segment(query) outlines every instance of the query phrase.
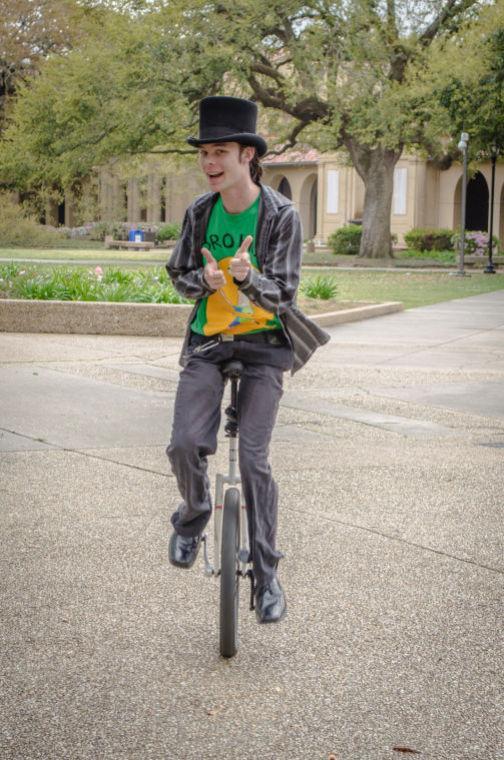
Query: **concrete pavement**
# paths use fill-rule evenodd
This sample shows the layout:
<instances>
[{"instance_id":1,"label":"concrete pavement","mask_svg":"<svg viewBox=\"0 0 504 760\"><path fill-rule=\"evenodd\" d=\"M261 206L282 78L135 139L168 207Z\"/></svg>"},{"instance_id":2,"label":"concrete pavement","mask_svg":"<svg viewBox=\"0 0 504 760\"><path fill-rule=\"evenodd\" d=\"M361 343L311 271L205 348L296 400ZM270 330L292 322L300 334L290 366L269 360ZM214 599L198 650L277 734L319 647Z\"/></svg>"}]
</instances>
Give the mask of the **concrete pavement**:
<instances>
[{"instance_id":1,"label":"concrete pavement","mask_svg":"<svg viewBox=\"0 0 504 760\"><path fill-rule=\"evenodd\" d=\"M0 334L0 524L4 541L0 565L2 603L0 758L108 758L188 760L329 760L384 760L412 755L433 760L502 760L504 756L502 661L504 414L504 295L503 291L331 328L332 339L295 378L287 378L272 450L272 462L281 491L279 547L287 554L280 567L289 606L288 618L278 626L258 626L243 594L241 610L241 648L235 660L218 658L218 583L203 576L201 559L189 573L167 564L168 516L178 497L164 456L178 374L179 339L97 336ZM225 461L225 442L222 438L211 472Z\"/></svg>"}]
</instances>

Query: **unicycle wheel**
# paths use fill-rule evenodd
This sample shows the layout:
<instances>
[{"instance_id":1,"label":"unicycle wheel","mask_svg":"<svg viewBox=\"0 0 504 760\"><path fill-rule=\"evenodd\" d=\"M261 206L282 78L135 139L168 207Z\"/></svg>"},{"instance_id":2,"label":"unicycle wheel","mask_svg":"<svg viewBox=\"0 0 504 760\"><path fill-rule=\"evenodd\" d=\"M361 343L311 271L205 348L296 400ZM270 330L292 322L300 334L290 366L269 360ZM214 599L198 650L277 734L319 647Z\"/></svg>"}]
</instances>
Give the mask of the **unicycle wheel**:
<instances>
[{"instance_id":1,"label":"unicycle wheel","mask_svg":"<svg viewBox=\"0 0 504 760\"><path fill-rule=\"evenodd\" d=\"M221 553L220 597L220 653L223 657L230 658L236 654L238 647L239 588L239 556L240 534L240 491L236 488L229 488L226 492L224 501L223 510Z\"/></svg>"}]
</instances>

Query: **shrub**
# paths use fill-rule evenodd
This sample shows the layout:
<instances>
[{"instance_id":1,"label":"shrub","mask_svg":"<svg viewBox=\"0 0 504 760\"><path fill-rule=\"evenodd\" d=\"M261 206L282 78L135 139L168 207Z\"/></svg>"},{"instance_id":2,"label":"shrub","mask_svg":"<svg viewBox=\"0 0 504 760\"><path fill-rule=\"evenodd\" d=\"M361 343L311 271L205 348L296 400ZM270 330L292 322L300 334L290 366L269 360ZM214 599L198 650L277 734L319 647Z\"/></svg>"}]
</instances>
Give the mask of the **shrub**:
<instances>
[{"instance_id":1,"label":"shrub","mask_svg":"<svg viewBox=\"0 0 504 760\"><path fill-rule=\"evenodd\" d=\"M482 257L486 256L488 253L489 233L484 231L465 231L465 245L464 249L466 254ZM460 233L457 233L452 236L452 243L458 252L460 249L460 245L461 237ZM493 235L493 253L497 255L499 242L497 238Z\"/></svg>"},{"instance_id":2,"label":"shrub","mask_svg":"<svg viewBox=\"0 0 504 760\"><path fill-rule=\"evenodd\" d=\"M156 237L159 242L163 242L167 240L177 240L181 233L181 225L178 223L167 223L160 228L157 233Z\"/></svg>"},{"instance_id":3,"label":"shrub","mask_svg":"<svg viewBox=\"0 0 504 760\"><path fill-rule=\"evenodd\" d=\"M303 294L310 298L323 300L327 300L335 298L337 294L337 284L334 276L329 276L318 275L304 280L301 285L301 290Z\"/></svg>"},{"instance_id":4,"label":"shrub","mask_svg":"<svg viewBox=\"0 0 504 760\"><path fill-rule=\"evenodd\" d=\"M5 247L15 246L34 247L46 247L57 246L62 239L60 234L54 230L50 230L41 225L6 193L0 193L0 246Z\"/></svg>"},{"instance_id":5,"label":"shrub","mask_svg":"<svg viewBox=\"0 0 504 760\"><path fill-rule=\"evenodd\" d=\"M404 235L405 242L408 248L419 251L428 251L435 250L439 251L446 250L451 250L453 247L452 237L453 239L453 231L448 229L439 228L414 228Z\"/></svg>"},{"instance_id":6,"label":"shrub","mask_svg":"<svg viewBox=\"0 0 504 760\"><path fill-rule=\"evenodd\" d=\"M349 224L340 228L331 234L328 239L328 244L334 255L357 255L359 252L362 234L362 226L355 224ZM390 239L392 245L397 243L397 235L392 232Z\"/></svg>"},{"instance_id":7,"label":"shrub","mask_svg":"<svg viewBox=\"0 0 504 760\"><path fill-rule=\"evenodd\" d=\"M124 223L118 222L98 222L92 225L89 235L90 240L104 241L106 236L110 236L115 240L125 240L128 238L127 227Z\"/></svg>"},{"instance_id":8,"label":"shrub","mask_svg":"<svg viewBox=\"0 0 504 760\"><path fill-rule=\"evenodd\" d=\"M328 239L328 244L334 255L357 255L359 251L362 233L362 227L359 225L350 224L340 228L331 234Z\"/></svg>"}]
</instances>

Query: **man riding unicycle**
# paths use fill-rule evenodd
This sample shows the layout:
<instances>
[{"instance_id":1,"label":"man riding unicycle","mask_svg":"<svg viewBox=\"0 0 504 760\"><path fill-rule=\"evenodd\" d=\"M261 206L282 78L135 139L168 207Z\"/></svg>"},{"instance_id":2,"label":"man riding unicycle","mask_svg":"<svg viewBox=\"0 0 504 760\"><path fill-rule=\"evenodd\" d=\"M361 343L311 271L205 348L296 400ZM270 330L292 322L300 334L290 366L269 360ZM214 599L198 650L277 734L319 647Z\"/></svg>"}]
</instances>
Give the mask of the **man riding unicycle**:
<instances>
[{"instance_id":1,"label":"man riding unicycle","mask_svg":"<svg viewBox=\"0 0 504 760\"><path fill-rule=\"evenodd\" d=\"M297 371L329 336L296 308L295 299L300 276L302 235L299 217L291 201L261 182L260 158L268 151L265 140L256 133L257 107L252 101L228 97L207 97L200 102L200 135L187 141L199 149L199 162L211 191L196 199L186 211L182 232L166 267L177 291L196 302L189 320L181 358L182 369L176 396L172 434L167 453L183 500L170 518L174 529L169 545L169 560L175 567L191 568L201 546L201 537L212 510L211 490L207 472L207 457L216 451L224 382L221 366L232 358L240 361L243 366L238 393L239 425L239 464L244 502L249 513L251 559L255 581L255 610L260 623L278 622L286 612L285 596L277 575L277 566L282 555L276 548L278 492L268 459L269 446L282 392L283 371Z\"/></svg>"}]
</instances>

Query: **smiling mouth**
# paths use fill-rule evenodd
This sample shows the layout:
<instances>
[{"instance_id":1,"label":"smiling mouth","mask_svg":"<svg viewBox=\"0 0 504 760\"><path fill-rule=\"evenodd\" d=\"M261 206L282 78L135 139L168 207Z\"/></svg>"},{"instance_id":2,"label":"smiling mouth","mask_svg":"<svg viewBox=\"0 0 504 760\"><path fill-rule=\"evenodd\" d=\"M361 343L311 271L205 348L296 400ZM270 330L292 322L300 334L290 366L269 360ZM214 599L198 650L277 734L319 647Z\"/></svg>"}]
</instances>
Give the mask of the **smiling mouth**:
<instances>
[{"instance_id":1,"label":"smiling mouth","mask_svg":"<svg viewBox=\"0 0 504 760\"><path fill-rule=\"evenodd\" d=\"M223 177L224 172L221 172L212 174L208 173L207 175L209 179L213 179L220 178L222 175Z\"/></svg>"}]
</instances>

